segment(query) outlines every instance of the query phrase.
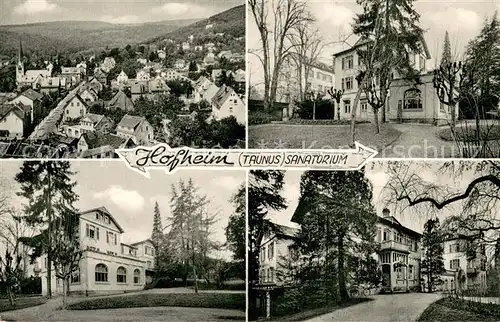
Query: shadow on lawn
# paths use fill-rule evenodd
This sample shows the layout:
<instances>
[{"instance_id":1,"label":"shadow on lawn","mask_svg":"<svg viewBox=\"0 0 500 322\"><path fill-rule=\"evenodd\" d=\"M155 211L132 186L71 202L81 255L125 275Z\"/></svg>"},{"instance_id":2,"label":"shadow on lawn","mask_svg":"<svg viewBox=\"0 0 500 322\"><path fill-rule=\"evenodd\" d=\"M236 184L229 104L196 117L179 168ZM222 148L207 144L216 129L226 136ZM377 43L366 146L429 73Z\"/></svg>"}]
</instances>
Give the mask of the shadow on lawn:
<instances>
[{"instance_id":1,"label":"shadow on lawn","mask_svg":"<svg viewBox=\"0 0 500 322\"><path fill-rule=\"evenodd\" d=\"M268 320L285 321L302 321L310 319L326 314L333 312L339 309L346 308L355 305L374 300L370 298L353 298L347 302L340 304L324 307L309 310L287 316L283 316L275 317Z\"/></svg>"}]
</instances>

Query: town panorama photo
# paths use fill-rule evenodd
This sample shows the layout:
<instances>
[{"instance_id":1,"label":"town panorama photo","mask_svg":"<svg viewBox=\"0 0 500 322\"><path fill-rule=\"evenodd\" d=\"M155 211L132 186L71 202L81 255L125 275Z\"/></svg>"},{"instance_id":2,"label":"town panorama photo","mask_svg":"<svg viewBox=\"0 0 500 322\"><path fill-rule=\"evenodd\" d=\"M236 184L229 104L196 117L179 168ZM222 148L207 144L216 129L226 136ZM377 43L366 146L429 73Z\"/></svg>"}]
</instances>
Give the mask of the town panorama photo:
<instances>
[{"instance_id":1,"label":"town panorama photo","mask_svg":"<svg viewBox=\"0 0 500 322\"><path fill-rule=\"evenodd\" d=\"M384 1L378 0L312 1L288 0L248 0L247 48L248 52L249 120L248 142L250 148L264 148L335 149L353 146L356 141L378 151L381 158L500 158L500 125L499 121L500 67L499 0L434 1L418 0Z\"/></svg>"},{"instance_id":2,"label":"town panorama photo","mask_svg":"<svg viewBox=\"0 0 500 322\"><path fill-rule=\"evenodd\" d=\"M167 143L170 147L214 148L245 147L246 118L245 97L245 5L243 0L182 1L113 1L13 0L0 3L0 117L0 158L114 158L116 149Z\"/></svg>"}]
</instances>

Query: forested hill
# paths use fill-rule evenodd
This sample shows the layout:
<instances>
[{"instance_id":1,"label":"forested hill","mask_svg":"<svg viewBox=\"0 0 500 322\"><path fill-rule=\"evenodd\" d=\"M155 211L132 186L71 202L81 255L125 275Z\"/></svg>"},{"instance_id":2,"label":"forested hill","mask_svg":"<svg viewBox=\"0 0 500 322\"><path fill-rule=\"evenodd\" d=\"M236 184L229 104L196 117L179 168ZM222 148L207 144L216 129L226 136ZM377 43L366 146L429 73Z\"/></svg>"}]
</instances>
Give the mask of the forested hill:
<instances>
[{"instance_id":1,"label":"forested hill","mask_svg":"<svg viewBox=\"0 0 500 322\"><path fill-rule=\"evenodd\" d=\"M150 44L159 42L166 38L171 39L177 42L184 41L191 35L196 36L195 44L203 44L210 40L210 37L217 33L224 33L226 37L231 38L245 37L245 25L246 9L244 4L232 8L203 20L193 23L189 25L167 33L161 36L149 40L146 43ZM213 24L213 29L205 29L208 24Z\"/></svg>"},{"instance_id":2,"label":"forested hill","mask_svg":"<svg viewBox=\"0 0 500 322\"><path fill-rule=\"evenodd\" d=\"M173 31L191 24L197 20L183 19L140 24L116 24L94 21L63 21L16 25L10 25L0 26L0 56L6 56L11 57L18 52L20 38L22 42L24 51L28 53L37 53L42 56L60 53L73 53L83 51L98 52L104 48L124 47L128 44L133 45L144 41Z\"/></svg>"}]
</instances>

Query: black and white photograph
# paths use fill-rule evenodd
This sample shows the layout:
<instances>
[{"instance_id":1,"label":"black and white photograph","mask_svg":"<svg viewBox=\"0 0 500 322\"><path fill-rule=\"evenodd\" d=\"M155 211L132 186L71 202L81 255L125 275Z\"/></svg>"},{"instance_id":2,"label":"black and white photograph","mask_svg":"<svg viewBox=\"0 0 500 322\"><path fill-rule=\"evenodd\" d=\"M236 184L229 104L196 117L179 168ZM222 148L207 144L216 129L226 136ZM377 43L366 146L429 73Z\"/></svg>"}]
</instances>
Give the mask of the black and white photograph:
<instances>
[{"instance_id":1,"label":"black and white photograph","mask_svg":"<svg viewBox=\"0 0 500 322\"><path fill-rule=\"evenodd\" d=\"M172 147L187 146L193 148L245 148L246 140L245 4L243 0L179 0L175 2L164 0L106 0L102 1L86 0L77 1L55 0L10 0L0 2L0 141L0 158L116 158L115 149L166 143Z\"/></svg>"},{"instance_id":2,"label":"black and white photograph","mask_svg":"<svg viewBox=\"0 0 500 322\"><path fill-rule=\"evenodd\" d=\"M500 154L499 119L500 49L499 0L468 1L424 0L385 1L379 0L306 1L298 0L247 0L249 116L248 142L250 148L296 149L335 149L352 146L356 141L377 150L381 158L498 158Z\"/></svg>"},{"instance_id":3,"label":"black and white photograph","mask_svg":"<svg viewBox=\"0 0 500 322\"><path fill-rule=\"evenodd\" d=\"M500 163L496 161L472 161L374 161L359 171L303 171L251 170L248 179L248 320L264 319L292 321L498 321L500 317L500 217L499 188Z\"/></svg>"},{"instance_id":4,"label":"black and white photograph","mask_svg":"<svg viewBox=\"0 0 500 322\"><path fill-rule=\"evenodd\" d=\"M129 170L123 162L109 160L105 161L37 161L3 160L0 171L0 321L244 321L246 304L245 257L246 172L241 170L197 171L179 171L171 175L158 170L150 179Z\"/></svg>"}]
</instances>

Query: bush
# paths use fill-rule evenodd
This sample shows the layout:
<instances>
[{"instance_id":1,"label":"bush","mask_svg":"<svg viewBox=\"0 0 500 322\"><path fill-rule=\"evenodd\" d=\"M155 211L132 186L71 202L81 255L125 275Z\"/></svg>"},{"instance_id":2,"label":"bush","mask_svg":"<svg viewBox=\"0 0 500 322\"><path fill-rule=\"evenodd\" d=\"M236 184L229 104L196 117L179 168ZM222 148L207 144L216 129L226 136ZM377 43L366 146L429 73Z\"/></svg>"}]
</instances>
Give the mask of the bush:
<instances>
[{"instance_id":1,"label":"bush","mask_svg":"<svg viewBox=\"0 0 500 322\"><path fill-rule=\"evenodd\" d=\"M168 306L185 307L213 308L245 310L246 304L246 297L244 293L197 293L184 293L180 294L145 294L129 295L112 297L93 299L86 301L75 303L68 306L68 310L87 310L106 309L123 308L146 307L170 307Z\"/></svg>"},{"instance_id":2,"label":"bush","mask_svg":"<svg viewBox=\"0 0 500 322\"><path fill-rule=\"evenodd\" d=\"M250 125L254 125L267 124L272 122L273 121L281 121L281 119L276 118L275 115L270 114L263 111L248 111L248 124Z\"/></svg>"},{"instance_id":3,"label":"bush","mask_svg":"<svg viewBox=\"0 0 500 322\"><path fill-rule=\"evenodd\" d=\"M9 137L10 133L8 130L0 130L0 137Z\"/></svg>"},{"instance_id":4,"label":"bush","mask_svg":"<svg viewBox=\"0 0 500 322\"><path fill-rule=\"evenodd\" d=\"M456 136L458 141L467 142L475 142L478 140L477 135L477 131L475 126L468 127L456 127ZM500 140L500 125L496 125L486 126L480 126L480 140L483 141ZM453 141L451 129L444 129L438 132L438 136L442 139L446 141Z\"/></svg>"},{"instance_id":5,"label":"bush","mask_svg":"<svg viewBox=\"0 0 500 322\"><path fill-rule=\"evenodd\" d=\"M299 118L304 119L312 120L314 112L313 113L315 104L315 119L319 120L326 119L334 119L334 105L328 100L320 100L315 103L311 100L306 100L301 102L296 102L297 109L296 112Z\"/></svg>"}]
</instances>

